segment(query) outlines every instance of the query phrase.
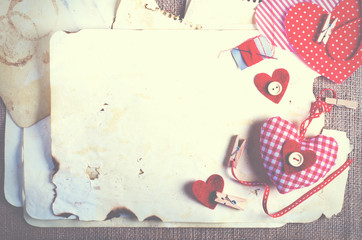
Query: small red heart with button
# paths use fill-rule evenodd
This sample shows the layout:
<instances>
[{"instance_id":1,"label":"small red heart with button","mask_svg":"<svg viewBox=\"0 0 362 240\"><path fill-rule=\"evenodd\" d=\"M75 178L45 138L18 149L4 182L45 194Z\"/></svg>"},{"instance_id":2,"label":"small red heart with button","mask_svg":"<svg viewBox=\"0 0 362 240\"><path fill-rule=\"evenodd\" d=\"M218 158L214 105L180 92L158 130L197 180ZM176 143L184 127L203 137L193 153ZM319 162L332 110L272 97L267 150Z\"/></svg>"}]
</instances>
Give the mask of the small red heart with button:
<instances>
[{"instance_id":1,"label":"small red heart with button","mask_svg":"<svg viewBox=\"0 0 362 240\"><path fill-rule=\"evenodd\" d=\"M310 150L305 150L301 151L301 144L298 142L294 140L286 140L283 146L283 160L284 172L289 175L294 174L301 171L313 166L316 161L316 154L314 151Z\"/></svg>"},{"instance_id":2,"label":"small red heart with button","mask_svg":"<svg viewBox=\"0 0 362 240\"><path fill-rule=\"evenodd\" d=\"M270 100L277 104L280 102L287 88L289 81L289 74L287 70L283 69L276 69L273 73L271 78L268 74L264 73L257 74L254 79L254 83L258 90L266 97Z\"/></svg>"},{"instance_id":3,"label":"small red heart with button","mask_svg":"<svg viewBox=\"0 0 362 240\"><path fill-rule=\"evenodd\" d=\"M222 177L219 175L215 174L213 175L212 175L207 179L206 184L204 181L200 180L195 181L192 187L192 190L195 197L203 204L211 209L215 208L217 204L214 200L214 192L222 192L224 187L224 181Z\"/></svg>"}]
</instances>

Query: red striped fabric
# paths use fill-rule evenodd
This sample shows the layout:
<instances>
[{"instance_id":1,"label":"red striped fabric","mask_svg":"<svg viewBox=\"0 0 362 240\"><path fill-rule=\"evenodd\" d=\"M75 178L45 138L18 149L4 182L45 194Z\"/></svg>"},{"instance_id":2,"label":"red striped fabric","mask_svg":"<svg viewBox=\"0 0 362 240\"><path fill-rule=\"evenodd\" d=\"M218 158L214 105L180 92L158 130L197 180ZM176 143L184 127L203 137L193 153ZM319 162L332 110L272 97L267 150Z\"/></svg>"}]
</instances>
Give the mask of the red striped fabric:
<instances>
[{"instance_id":1,"label":"red striped fabric","mask_svg":"<svg viewBox=\"0 0 362 240\"><path fill-rule=\"evenodd\" d=\"M287 38L286 34L284 20L285 22L285 17L289 9L296 4L302 2L310 2L315 3L327 10L330 13L334 8L341 0L263 0L257 7L255 16L256 18L256 23L259 29L267 38L274 46L278 46L285 50L294 51Z\"/></svg>"}]
</instances>

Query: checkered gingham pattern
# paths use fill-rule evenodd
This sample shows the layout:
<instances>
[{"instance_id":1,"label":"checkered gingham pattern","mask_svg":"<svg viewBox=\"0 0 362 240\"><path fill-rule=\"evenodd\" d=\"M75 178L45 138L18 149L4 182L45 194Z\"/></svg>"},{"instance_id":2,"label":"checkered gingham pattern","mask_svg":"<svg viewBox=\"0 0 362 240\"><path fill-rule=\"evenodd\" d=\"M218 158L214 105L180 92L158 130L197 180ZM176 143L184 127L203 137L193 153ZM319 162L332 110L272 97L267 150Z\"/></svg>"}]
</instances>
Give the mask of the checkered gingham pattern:
<instances>
[{"instance_id":1,"label":"checkered gingham pattern","mask_svg":"<svg viewBox=\"0 0 362 240\"><path fill-rule=\"evenodd\" d=\"M338 148L338 144L333 138L322 135L307 139L300 142L297 130L293 125L293 124L279 117L273 117L266 121L261 128L260 145L261 143L261 155L266 172L271 180L275 185L280 193L287 193L293 190L309 186L316 182L327 174L335 163L337 156ZM301 150L313 150L316 154L316 161L314 165L309 168L296 173L288 175L284 173L283 169L282 152L283 144L288 139L298 141L301 145Z\"/></svg>"}]
</instances>

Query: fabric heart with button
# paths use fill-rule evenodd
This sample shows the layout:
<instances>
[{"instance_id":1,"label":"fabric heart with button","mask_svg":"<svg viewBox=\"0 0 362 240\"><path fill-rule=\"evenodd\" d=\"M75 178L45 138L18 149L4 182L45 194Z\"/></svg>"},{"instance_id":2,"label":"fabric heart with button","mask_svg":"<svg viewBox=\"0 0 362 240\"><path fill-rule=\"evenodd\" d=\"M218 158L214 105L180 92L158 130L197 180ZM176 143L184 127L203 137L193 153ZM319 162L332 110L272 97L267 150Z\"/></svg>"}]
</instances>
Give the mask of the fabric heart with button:
<instances>
[{"instance_id":1,"label":"fabric heart with button","mask_svg":"<svg viewBox=\"0 0 362 240\"><path fill-rule=\"evenodd\" d=\"M281 194L287 193L293 190L309 186L313 184L326 175L335 164L338 150L338 144L333 138L322 135L307 139L301 140L296 128L289 122L279 117L273 117L266 121L262 126L260 139L261 149L261 155L266 172Z\"/></svg>"},{"instance_id":2,"label":"fabric heart with button","mask_svg":"<svg viewBox=\"0 0 362 240\"><path fill-rule=\"evenodd\" d=\"M283 96L286 91L289 81L289 74L287 70L283 69L276 69L273 73L271 78L268 74L264 73L260 73L256 75L254 79L254 83L258 90L267 98L273 102L278 104L281 100Z\"/></svg>"},{"instance_id":3,"label":"fabric heart with button","mask_svg":"<svg viewBox=\"0 0 362 240\"><path fill-rule=\"evenodd\" d=\"M331 22L336 20L336 25L331 31L331 35L326 44L318 42L317 39L320 34L325 23L328 19L328 12L318 5L313 3L298 3L288 11L285 21L286 34L290 43L304 61L307 64L320 74L337 83L341 83L349 77L354 72L362 65L361 26L362 18L360 0L343 0L335 7L331 14Z\"/></svg>"},{"instance_id":4,"label":"fabric heart with button","mask_svg":"<svg viewBox=\"0 0 362 240\"><path fill-rule=\"evenodd\" d=\"M323 89L319 95L317 100L312 104L309 116L301 123L299 133L293 124L279 117L274 117L267 120L263 125L261 129L260 140L260 151L263 164L267 174L280 193L284 194L296 189L310 186L318 181L325 176L336 163L338 148L337 142L331 137L320 135L306 139L305 136L308 128L312 120L319 117L325 112L330 112L333 106L322 100L322 93L328 90L332 91L335 98L337 98L336 92L331 89ZM267 183L256 181L252 182L239 179L235 173L234 164L232 167L231 173L236 180L243 185L250 186L265 186L262 204L265 213L271 217L276 218L284 215L296 207L321 190L330 183L352 164L353 159L348 159L345 163L329 175L321 182L309 190L293 202L279 211L272 213L269 212L267 205L270 192L270 188Z\"/></svg>"}]
</instances>

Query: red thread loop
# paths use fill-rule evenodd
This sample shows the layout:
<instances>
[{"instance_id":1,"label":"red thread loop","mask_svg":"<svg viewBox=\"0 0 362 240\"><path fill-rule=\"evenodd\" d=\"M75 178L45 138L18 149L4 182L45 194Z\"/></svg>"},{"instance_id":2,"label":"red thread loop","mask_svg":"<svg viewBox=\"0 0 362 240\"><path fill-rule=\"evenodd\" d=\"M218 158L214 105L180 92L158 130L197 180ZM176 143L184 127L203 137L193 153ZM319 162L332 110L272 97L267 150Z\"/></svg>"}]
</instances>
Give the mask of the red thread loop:
<instances>
[{"instance_id":1,"label":"red thread loop","mask_svg":"<svg viewBox=\"0 0 362 240\"><path fill-rule=\"evenodd\" d=\"M318 97L317 101L314 102L311 107L310 113L306 120L303 121L300 127L299 140L302 142L305 137L305 135L310 124L314 118L316 118L320 117L323 112L330 112L332 108L332 105L327 104L326 102L321 99L322 95L322 93L328 90L332 91L334 98L337 98L337 94L336 93L333 89L327 88L321 91Z\"/></svg>"},{"instance_id":2,"label":"red thread loop","mask_svg":"<svg viewBox=\"0 0 362 240\"><path fill-rule=\"evenodd\" d=\"M255 37L252 37L248 39L242 43L229 49L223 50L220 51L217 58L219 58L222 53L230 51L234 49L239 49L240 53L244 52L248 52L251 56L255 55L264 57L268 59L278 59L274 57L275 53L275 46L268 41L269 40L265 38L271 46L271 50L272 54L271 56L268 56L265 49L263 44L260 39L260 37L263 35L259 35ZM242 44L246 42L254 40L254 39L258 39L261 46L264 54L260 54L258 50L253 51L243 50L240 49L238 47ZM255 47L257 48L256 45Z\"/></svg>"}]
</instances>

